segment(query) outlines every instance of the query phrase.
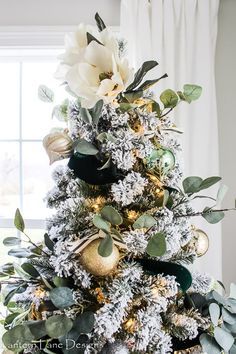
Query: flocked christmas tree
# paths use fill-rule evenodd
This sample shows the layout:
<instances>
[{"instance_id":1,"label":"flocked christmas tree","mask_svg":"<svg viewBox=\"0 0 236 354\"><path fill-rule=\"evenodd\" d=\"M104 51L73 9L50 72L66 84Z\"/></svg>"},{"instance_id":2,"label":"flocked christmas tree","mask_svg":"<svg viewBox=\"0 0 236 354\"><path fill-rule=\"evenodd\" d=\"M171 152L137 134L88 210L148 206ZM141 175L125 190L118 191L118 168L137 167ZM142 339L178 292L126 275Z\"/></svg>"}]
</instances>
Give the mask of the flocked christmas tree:
<instances>
[{"instance_id":1,"label":"flocked christmas tree","mask_svg":"<svg viewBox=\"0 0 236 354\"><path fill-rule=\"evenodd\" d=\"M216 209L226 191L224 186L220 188L213 207L207 207L202 211L195 211L191 205L191 200L198 197L200 192L219 182L220 177L211 177L204 180L199 177L187 177L182 182L181 157L181 148L178 141L179 132L169 114L182 100L189 104L201 96L201 87L194 85L185 85L182 91L165 90L158 101L151 94L151 87L166 76L157 79L145 80L145 74L158 64L154 61L148 61L134 74L123 54L123 42L119 43L108 30L100 17L96 14L97 30L80 24L76 32L66 37L66 50L61 59L57 74L72 97L53 109L53 116L65 122L65 130L55 130L45 137L44 146L52 162L69 157L68 165L57 166L52 174L56 185L46 196L47 207L55 209L55 213L47 222L47 232L42 243L34 244L26 233L23 219L18 209L15 218L15 225L24 235L29 247L19 247L19 239L11 237L4 240L5 245L16 245L9 254L24 259L22 264L4 264L1 269L4 303L8 308L9 314L3 322L6 330L2 341L10 351L22 353L93 353L108 354L147 353L164 354L176 351L198 353L236 353L233 335L236 331L236 311L235 288L232 284L230 298L223 297L214 290L217 282L211 277L197 272L190 273L186 266L207 251L208 239L206 233L192 226L191 216L202 215L210 224L222 220L224 212ZM53 102L53 91L42 85L38 90L41 100Z\"/></svg>"}]
</instances>

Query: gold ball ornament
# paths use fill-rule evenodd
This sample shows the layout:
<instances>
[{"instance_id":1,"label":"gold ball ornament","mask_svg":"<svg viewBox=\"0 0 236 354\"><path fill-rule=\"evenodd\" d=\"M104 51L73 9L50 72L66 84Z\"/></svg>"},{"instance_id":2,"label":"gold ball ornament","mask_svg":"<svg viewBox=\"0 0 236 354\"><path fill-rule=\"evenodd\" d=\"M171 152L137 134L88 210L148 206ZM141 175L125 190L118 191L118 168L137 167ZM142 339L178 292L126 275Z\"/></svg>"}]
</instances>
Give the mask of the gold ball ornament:
<instances>
[{"instance_id":1,"label":"gold ball ornament","mask_svg":"<svg viewBox=\"0 0 236 354\"><path fill-rule=\"evenodd\" d=\"M113 244L113 249L111 255L107 257L103 257L99 255L98 250L99 245L101 241L101 239L97 239L93 241L81 252L80 261L81 263L88 272L96 276L105 276L111 274L115 269L119 261L120 256L118 248Z\"/></svg>"},{"instance_id":2,"label":"gold ball ornament","mask_svg":"<svg viewBox=\"0 0 236 354\"><path fill-rule=\"evenodd\" d=\"M205 255L209 248L209 239L207 234L203 231L199 229L195 229L194 231L193 229L194 239L194 245L196 252L197 256L200 257L204 255Z\"/></svg>"}]
</instances>

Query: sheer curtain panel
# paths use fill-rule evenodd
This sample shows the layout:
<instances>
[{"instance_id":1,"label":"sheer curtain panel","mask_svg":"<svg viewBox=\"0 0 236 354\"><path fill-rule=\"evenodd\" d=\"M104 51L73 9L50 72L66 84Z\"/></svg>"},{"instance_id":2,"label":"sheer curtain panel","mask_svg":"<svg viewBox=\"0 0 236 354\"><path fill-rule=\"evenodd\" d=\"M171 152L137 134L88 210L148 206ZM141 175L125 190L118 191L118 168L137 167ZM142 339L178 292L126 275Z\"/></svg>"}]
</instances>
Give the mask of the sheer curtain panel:
<instances>
[{"instance_id":1,"label":"sheer curtain panel","mask_svg":"<svg viewBox=\"0 0 236 354\"><path fill-rule=\"evenodd\" d=\"M184 84L189 83L200 84L203 88L203 94L199 101L195 102L190 106L183 103L176 109L175 118L177 124L184 132L182 138L184 166L184 173L186 177L192 175L204 178L219 174L217 116L215 90L215 49L217 34L217 24L219 0L121 0L121 34L128 41L127 49L128 55L135 68L138 68L143 61L154 59L158 61L159 65L156 70L152 72L153 77L167 72L169 77L161 82L154 91L157 96L166 88L171 88L177 90L182 88ZM222 267L221 242L221 225L210 225L202 219L195 218L192 222L198 228L202 229L209 235L210 247L208 253L197 261L196 267L201 270L213 274L216 279L221 279ZM196 208L201 210L206 205L205 201L196 203ZM213 190L213 195L217 192Z\"/></svg>"}]
</instances>

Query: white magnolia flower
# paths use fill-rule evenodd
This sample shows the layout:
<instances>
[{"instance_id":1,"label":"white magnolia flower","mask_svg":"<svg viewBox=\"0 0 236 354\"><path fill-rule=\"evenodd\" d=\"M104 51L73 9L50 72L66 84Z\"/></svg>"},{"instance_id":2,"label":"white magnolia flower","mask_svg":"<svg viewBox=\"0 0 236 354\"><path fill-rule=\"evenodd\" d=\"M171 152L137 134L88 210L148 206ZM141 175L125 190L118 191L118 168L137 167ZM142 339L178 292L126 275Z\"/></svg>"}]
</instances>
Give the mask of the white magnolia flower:
<instances>
[{"instance_id":1,"label":"white magnolia flower","mask_svg":"<svg viewBox=\"0 0 236 354\"><path fill-rule=\"evenodd\" d=\"M67 82L72 91L81 98L81 103L83 107L92 108L98 100L103 99L105 103L111 103L121 91L124 91L131 81L133 77L133 70L130 68L126 59L120 59L119 54L118 43L108 30L106 29L99 33L93 31L84 25L80 25L77 31L73 34L67 35L65 44L66 48L65 52L61 57L62 62L59 67L55 77ZM87 32L91 33L99 42L92 40L88 45L87 38Z\"/></svg>"}]
</instances>

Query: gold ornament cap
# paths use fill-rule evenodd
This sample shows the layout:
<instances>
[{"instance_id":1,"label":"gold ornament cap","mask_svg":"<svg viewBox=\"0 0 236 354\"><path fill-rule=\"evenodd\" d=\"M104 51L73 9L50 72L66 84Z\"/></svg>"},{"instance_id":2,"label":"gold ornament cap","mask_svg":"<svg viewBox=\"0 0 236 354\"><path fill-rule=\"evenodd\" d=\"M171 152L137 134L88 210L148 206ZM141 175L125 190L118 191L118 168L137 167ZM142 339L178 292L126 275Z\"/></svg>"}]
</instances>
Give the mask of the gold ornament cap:
<instances>
[{"instance_id":1,"label":"gold ornament cap","mask_svg":"<svg viewBox=\"0 0 236 354\"><path fill-rule=\"evenodd\" d=\"M80 260L81 263L88 272L96 276L104 276L108 275L112 273L116 267L119 261L120 256L118 248L113 243L113 249L111 255L107 257L103 257L99 255L98 250L99 245L101 241L101 239L97 239L88 244L90 245L88 245L81 253Z\"/></svg>"}]
</instances>

